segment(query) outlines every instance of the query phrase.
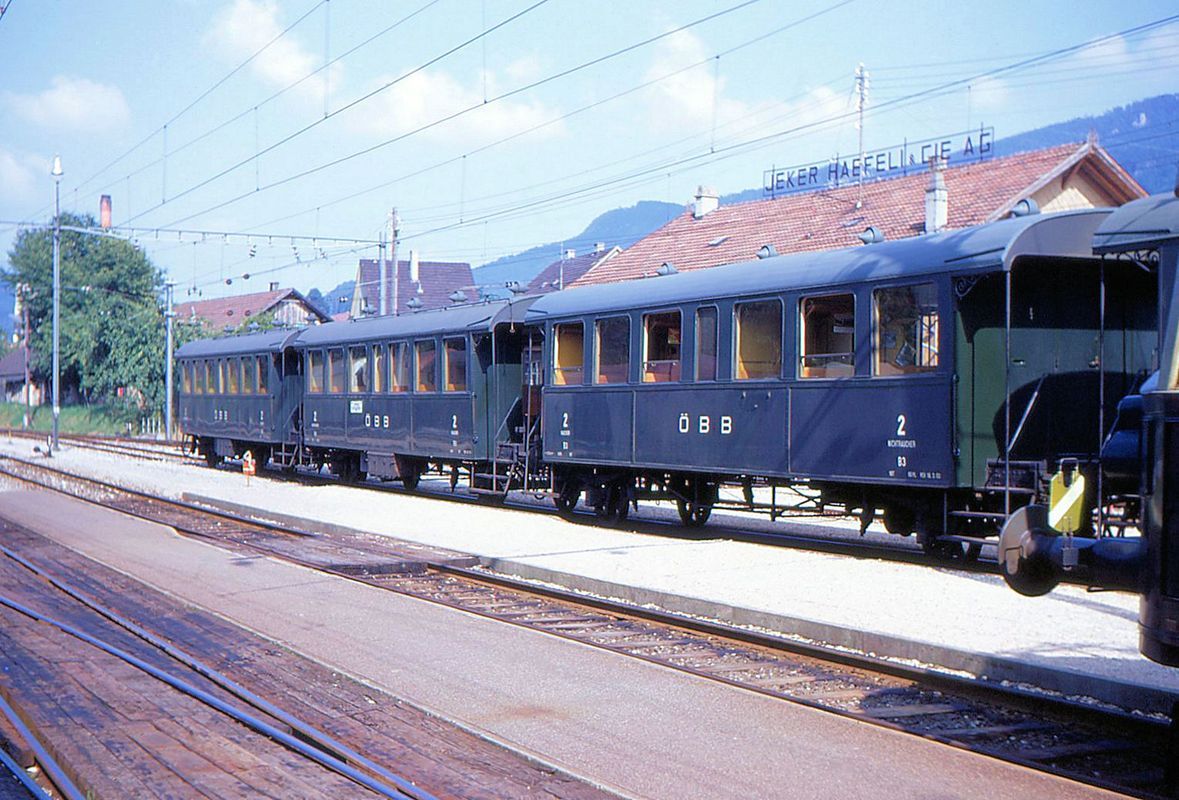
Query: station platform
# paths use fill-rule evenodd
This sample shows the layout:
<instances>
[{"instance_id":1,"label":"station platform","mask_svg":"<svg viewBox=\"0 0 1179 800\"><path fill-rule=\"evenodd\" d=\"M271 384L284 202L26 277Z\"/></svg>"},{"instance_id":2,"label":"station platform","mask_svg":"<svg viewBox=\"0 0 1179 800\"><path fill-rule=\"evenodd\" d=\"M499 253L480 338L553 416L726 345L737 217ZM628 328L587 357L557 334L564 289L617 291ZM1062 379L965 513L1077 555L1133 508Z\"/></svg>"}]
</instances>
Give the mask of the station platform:
<instances>
[{"instance_id":1,"label":"station platform","mask_svg":"<svg viewBox=\"0 0 1179 800\"><path fill-rule=\"evenodd\" d=\"M455 724L544 764L626 798L922 798L1020 800L1028 797L1114 798L1112 793L910 735L826 713L611 652L270 559L243 556L201 541L178 536L169 528L44 492L0 489L0 515L181 600L217 614Z\"/></svg>"},{"instance_id":2,"label":"station platform","mask_svg":"<svg viewBox=\"0 0 1179 800\"><path fill-rule=\"evenodd\" d=\"M880 658L916 663L1045 692L1084 697L1141 713L1166 714L1179 696L1179 670L1153 664L1138 653L1138 596L1063 585L1043 598L1024 598L1007 588L1000 577L941 566L852 557L729 539L725 530L814 532L819 526L718 513L709 525L689 534L669 525L667 535L653 535L651 521L673 521L673 508L641 505L642 530L602 527L589 515L572 522L533 510L347 486L315 486L258 477L249 482L231 466L217 470L169 463L147 467L104 454L75 449L62 451L53 465L229 507L259 509L267 516L312 529L320 524L367 531L472 554L491 569L569 588L767 630ZM29 445L0 443L0 450L27 457ZM422 482L428 492L446 493L445 482ZM834 533L855 537L854 522Z\"/></svg>"}]
</instances>

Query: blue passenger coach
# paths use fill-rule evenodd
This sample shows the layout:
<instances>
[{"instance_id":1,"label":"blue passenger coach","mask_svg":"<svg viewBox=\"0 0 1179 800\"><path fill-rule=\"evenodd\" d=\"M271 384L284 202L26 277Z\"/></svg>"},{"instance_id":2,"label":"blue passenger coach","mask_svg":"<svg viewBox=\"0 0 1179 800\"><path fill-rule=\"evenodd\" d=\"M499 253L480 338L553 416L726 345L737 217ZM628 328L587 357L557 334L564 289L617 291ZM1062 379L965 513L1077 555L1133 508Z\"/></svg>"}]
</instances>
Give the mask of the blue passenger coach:
<instances>
[{"instance_id":1,"label":"blue passenger coach","mask_svg":"<svg viewBox=\"0 0 1179 800\"><path fill-rule=\"evenodd\" d=\"M1115 403L1150 369L1155 331L1152 279L1129 265L1102 270L1089 245L1092 234L1108 210L1012 218L980 227L837 251L803 253L546 295L533 304L526 319L543 329L549 375L543 401L543 457L550 466L558 507L570 508L583 491L600 514L619 518L641 497L674 497L686 525L705 522L724 482L744 488L744 506L779 513L835 506L858 511L865 527L880 509L889 530L952 546L956 534L991 532L1010 503L1021 505L1041 490L1043 478L1064 458L1093 462ZM805 498L795 504L755 501L756 485L800 488ZM1103 291L1109 313L1098 314Z\"/></svg>"},{"instance_id":2,"label":"blue passenger coach","mask_svg":"<svg viewBox=\"0 0 1179 800\"><path fill-rule=\"evenodd\" d=\"M298 333L287 329L240 336L189 342L178 349L176 356L180 376L179 425L211 467L225 458L240 457L249 449L260 464L265 463L271 450L290 440L292 427L299 408L301 382L298 361L284 357Z\"/></svg>"},{"instance_id":3,"label":"blue passenger coach","mask_svg":"<svg viewBox=\"0 0 1179 800\"><path fill-rule=\"evenodd\" d=\"M401 480L412 489L429 464L451 466L456 480L461 465L473 476L482 475L500 447L509 447L514 464L515 446L523 441L521 404L522 364L526 338L522 320L531 299L452 306L445 309L327 324L305 330L295 342L305 377L303 394L301 452L293 464L325 464L348 480L368 476Z\"/></svg>"}]
</instances>

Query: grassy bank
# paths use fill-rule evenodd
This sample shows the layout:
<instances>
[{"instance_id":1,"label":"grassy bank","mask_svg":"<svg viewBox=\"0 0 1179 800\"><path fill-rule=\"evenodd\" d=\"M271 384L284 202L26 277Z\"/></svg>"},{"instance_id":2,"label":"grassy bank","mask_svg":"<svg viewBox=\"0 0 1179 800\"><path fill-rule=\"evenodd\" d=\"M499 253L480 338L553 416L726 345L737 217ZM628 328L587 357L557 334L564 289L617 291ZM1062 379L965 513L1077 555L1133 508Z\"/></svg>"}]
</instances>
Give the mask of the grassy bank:
<instances>
[{"instance_id":1,"label":"grassy bank","mask_svg":"<svg viewBox=\"0 0 1179 800\"><path fill-rule=\"evenodd\" d=\"M122 421L105 405L61 407L59 428L62 433L93 434L127 434L126 422ZM25 409L24 404L10 403L1 403L0 408L0 428L21 428ZM32 430L51 432L53 419L51 406L47 404L32 407L33 417L31 426Z\"/></svg>"}]
</instances>

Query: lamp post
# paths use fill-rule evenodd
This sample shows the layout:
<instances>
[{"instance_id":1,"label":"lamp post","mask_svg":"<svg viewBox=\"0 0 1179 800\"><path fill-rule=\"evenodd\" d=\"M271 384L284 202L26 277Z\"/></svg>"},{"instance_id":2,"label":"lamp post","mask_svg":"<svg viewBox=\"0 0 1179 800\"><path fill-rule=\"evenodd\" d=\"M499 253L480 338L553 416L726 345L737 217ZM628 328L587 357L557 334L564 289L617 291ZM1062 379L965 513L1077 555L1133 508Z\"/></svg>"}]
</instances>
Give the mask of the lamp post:
<instances>
[{"instance_id":1,"label":"lamp post","mask_svg":"<svg viewBox=\"0 0 1179 800\"><path fill-rule=\"evenodd\" d=\"M60 327L60 182L64 173L60 156L55 154L51 172L55 182L55 205L53 251L53 353L52 357L53 377L53 415L51 452L59 449L60 381L59 343Z\"/></svg>"},{"instance_id":2,"label":"lamp post","mask_svg":"<svg viewBox=\"0 0 1179 800\"><path fill-rule=\"evenodd\" d=\"M165 441L169 441L172 434L173 422L173 321L175 316L174 307L174 288L177 282L169 280L166 284L166 343L165 430L164 437Z\"/></svg>"}]
</instances>

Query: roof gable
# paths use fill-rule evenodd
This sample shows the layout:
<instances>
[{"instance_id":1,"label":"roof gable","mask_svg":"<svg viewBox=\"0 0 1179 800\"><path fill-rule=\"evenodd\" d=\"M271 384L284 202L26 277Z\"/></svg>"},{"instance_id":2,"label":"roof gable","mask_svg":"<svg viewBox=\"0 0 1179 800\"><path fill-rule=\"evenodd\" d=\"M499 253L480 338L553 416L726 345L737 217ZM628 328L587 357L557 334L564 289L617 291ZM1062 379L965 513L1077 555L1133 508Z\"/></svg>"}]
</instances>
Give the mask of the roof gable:
<instances>
[{"instance_id":1,"label":"roof gable","mask_svg":"<svg viewBox=\"0 0 1179 800\"><path fill-rule=\"evenodd\" d=\"M281 302L288 299L297 300L315 319L324 320L323 315L296 290L291 288L267 291L199 301L186 301L175 304L177 319L184 321L202 320L218 330L225 327L236 328L248 319L271 310Z\"/></svg>"},{"instance_id":2,"label":"roof gable","mask_svg":"<svg viewBox=\"0 0 1179 800\"><path fill-rule=\"evenodd\" d=\"M575 285L590 285L650 276L666 261L681 272L752 259L763 245L772 245L780 253L828 250L858 244L857 234L874 225L890 241L924 234L924 202L930 174L924 170L915 174L844 187L723 206L697 220L689 209L617 256L589 270ZM949 199L947 229L959 229L1004 217L1017 202L1050 181L1081 167L1101 175L1112 202L1116 203L1144 195L1142 188L1093 142L1064 145L945 169L943 175Z\"/></svg>"},{"instance_id":3,"label":"roof gable","mask_svg":"<svg viewBox=\"0 0 1179 800\"><path fill-rule=\"evenodd\" d=\"M396 295L397 314L413 311L408 305L415 297L421 302L421 309L441 308L451 304L449 296L457 290L473 290L474 281L469 262L418 261L418 282L411 280L410 261L398 259L396 272L389 268L385 284L386 297L385 307L392 312ZM353 316L359 316L358 311L367 307L371 314L379 314L382 305L380 301L381 277L377 259L360 259L353 306ZM385 261L386 266L390 268L391 262Z\"/></svg>"}]
</instances>

